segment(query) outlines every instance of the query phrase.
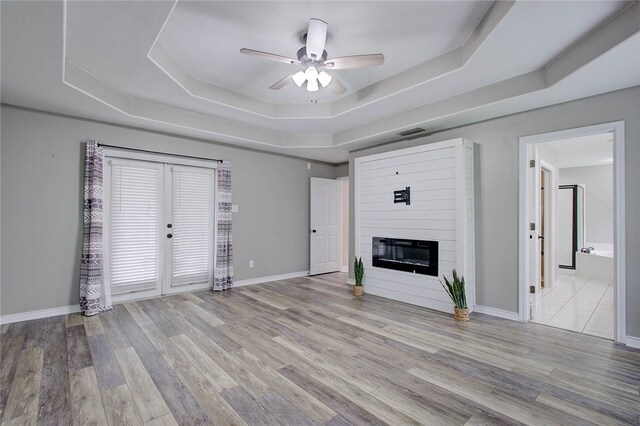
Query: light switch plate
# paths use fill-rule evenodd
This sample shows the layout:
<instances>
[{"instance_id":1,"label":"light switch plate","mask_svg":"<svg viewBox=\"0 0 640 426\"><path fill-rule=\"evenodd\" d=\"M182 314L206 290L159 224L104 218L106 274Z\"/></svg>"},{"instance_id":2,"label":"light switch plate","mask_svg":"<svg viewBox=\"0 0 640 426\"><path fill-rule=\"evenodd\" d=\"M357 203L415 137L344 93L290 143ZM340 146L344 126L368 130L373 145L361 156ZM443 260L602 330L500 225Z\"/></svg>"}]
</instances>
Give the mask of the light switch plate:
<instances>
[{"instance_id":1,"label":"light switch plate","mask_svg":"<svg viewBox=\"0 0 640 426\"><path fill-rule=\"evenodd\" d=\"M232 205L232 213L234 213L238 212L238 205Z\"/></svg>"}]
</instances>

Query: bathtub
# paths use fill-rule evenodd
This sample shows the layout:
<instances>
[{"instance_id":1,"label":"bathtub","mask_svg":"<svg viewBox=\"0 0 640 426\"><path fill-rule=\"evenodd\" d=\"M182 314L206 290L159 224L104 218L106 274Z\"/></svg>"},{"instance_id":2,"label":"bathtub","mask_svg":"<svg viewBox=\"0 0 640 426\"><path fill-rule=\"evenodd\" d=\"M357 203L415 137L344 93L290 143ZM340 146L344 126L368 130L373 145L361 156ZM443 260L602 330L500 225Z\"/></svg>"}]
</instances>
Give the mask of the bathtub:
<instances>
[{"instance_id":1,"label":"bathtub","mask_svg":"<svg viewBox=\"0 0 640 426\"><path fill-rule=\"evenodd\" d=\"M576 253L576 276L586 278L594 279L610 283L613 283L614 271L614 257L613 246L609 244L592 244L585 245L588 247L594 247L590 254L579 252Z\"/></svg>"}]
</instances>

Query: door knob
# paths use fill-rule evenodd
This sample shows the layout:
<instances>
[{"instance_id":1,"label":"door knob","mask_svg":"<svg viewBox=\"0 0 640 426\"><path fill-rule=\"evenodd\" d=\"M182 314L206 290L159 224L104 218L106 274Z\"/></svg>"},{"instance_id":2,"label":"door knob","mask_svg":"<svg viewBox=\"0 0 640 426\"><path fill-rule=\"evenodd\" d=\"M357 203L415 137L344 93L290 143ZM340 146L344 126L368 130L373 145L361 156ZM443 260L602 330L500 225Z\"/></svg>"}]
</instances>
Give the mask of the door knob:
<instances>
[{"instance_id":1,"label":"door knob","mask_svg":"<svg viewBox=\"0 0 640 426\"><path fill-rule=\"evenodd\" d=\"M544 240L544 236L543 235L539 235L538 238L539 239L540 239Z\"/></svg>"},{"instance_id":2,"label":"door knob","mask_svg":"<svg viewBox=\"0 0 640 426\"><path fill-rule=\"evenodd\" d=\"M170 222L168 225L167 223L167 228L172 228L172 224Z\"/></svg>"},{"instance_id":3,"label":"door knob","mask_svg":"<svg viewBox=\"0 0 640 426\"><path fill-rule=\"evenodd\" d=\"M173 236L170 232L168 235L167 233L167 238L172 238Z\"/></svg>"},{"instance_id":4,"label":"door knob","mask_svg":"<svg viewBox=\"0 0 640 426\"><path fill-rule=\"evenodd\" d=\"M316 233L316 230L314 229L313 228L312 233Z\"/></svg>"}]
</instances>

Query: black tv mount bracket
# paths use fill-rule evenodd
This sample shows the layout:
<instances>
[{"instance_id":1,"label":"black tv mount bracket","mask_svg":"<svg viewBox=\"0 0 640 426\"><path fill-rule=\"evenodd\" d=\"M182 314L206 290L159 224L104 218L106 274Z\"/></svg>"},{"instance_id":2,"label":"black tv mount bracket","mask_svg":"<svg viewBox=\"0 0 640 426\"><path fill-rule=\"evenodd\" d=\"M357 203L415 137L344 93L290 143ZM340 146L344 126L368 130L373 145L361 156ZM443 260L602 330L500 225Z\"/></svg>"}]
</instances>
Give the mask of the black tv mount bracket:
<instances>
[{"instance_id":1,"label":"black tv mount bracket","mask_svg":"<svg viewBox=\"0 0 640 426\"><path fill-rule=\"evenodd\" d=\"M405 203L406 205L410 205L410 187L407 187L403 190L394 191L394 204L399 203Z\"/></svg>"}]
</instances>

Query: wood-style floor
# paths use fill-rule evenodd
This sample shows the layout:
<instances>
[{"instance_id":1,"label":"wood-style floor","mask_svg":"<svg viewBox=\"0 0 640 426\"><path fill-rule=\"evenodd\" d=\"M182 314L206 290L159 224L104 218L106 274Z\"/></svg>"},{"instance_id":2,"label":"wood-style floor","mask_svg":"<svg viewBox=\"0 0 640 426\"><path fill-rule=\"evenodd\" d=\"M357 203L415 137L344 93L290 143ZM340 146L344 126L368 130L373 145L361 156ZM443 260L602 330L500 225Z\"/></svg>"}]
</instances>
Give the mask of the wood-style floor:
<instances>
[{"instance_id":1,"label":"wood-style floor","mask_svg":"<svg viewBox=\"0 0 640 426\"><path fill-rule=\"evenodd\" d=\"M3 424L107 424L136 425L253 424L302 425L389 424L470 425L493 424L638 424L640 411L640 352L601 339L533 324L525 324L473 313L471 323L456 323L449 315L372 296L356 299L350 293L343 273L237 288L224 293L200 292L120 305L110 312L88 318L75 314L2 326L2 344L0 405Z\"/></svg>"}]
</instances>

